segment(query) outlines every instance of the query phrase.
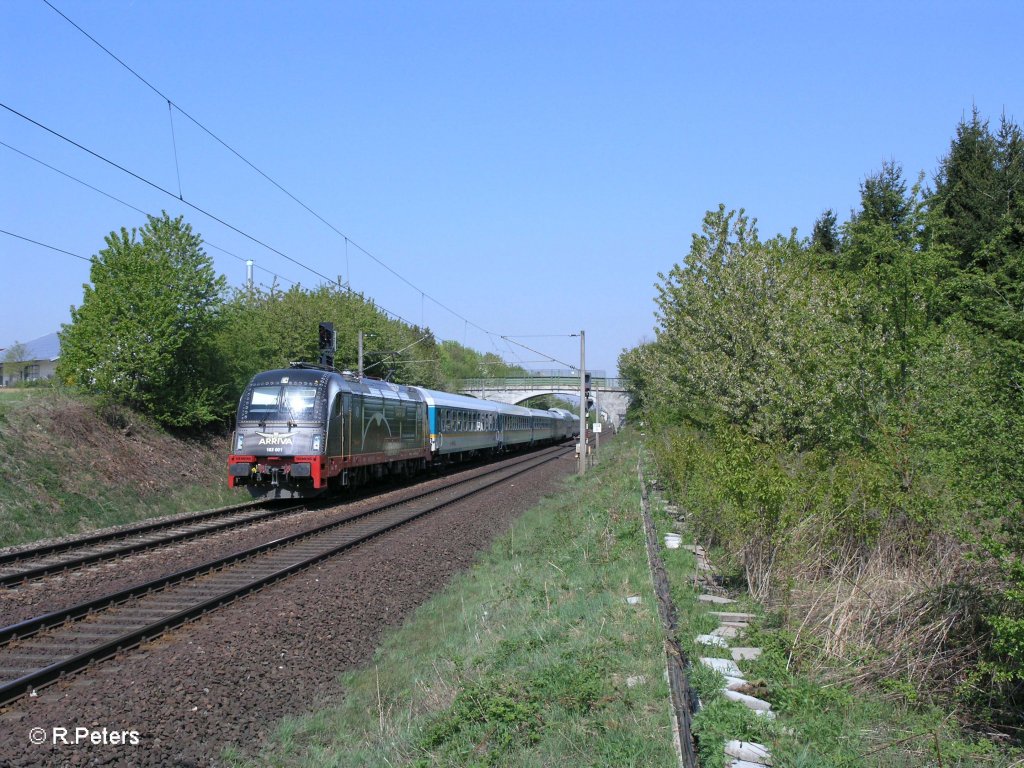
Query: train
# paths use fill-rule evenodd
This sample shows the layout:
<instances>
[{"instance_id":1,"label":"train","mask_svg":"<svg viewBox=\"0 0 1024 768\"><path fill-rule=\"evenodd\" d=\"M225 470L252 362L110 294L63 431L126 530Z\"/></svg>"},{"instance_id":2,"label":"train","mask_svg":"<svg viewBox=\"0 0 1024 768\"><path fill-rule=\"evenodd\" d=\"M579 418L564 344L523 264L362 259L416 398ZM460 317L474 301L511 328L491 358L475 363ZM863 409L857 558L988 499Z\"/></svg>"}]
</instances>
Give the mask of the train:
<instances>
[{"instance_id":1,"label":"train","mask_svg":"<svg viewBox=\"0 0 1024 768\"><path fill-rule=\"evenodd\" d=\"M580 418L565 409L544 410L494 402L452 393L358 377L326 366L294 362L290 368L257 372L240 397L228 461L228 481L231 488L246 487L254 498L305 498L387 477L404 477L447 464L515 449L560 442L580 436Z\"/></svg>"}]
</instances>

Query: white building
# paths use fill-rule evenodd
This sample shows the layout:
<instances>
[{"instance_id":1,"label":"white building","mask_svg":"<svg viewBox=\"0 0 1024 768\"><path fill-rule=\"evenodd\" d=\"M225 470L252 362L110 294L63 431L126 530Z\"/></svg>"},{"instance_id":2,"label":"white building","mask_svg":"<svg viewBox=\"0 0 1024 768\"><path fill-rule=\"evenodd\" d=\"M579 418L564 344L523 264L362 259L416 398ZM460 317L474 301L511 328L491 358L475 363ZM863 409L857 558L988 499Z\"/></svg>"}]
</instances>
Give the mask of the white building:
<instances>
[{"instance_id":1,"label":"white building","mask_svg":"<svg viewBox=\"0 0 1024 768\"><path fill-rule=\"evenodd\" d=\"M60 346L58 334L52 333L28 342L10 344L5 348L0 348L0 386L9 386L22 382L49 379L55 375L56 365L60 355Z\"/></svg>"}]
</instances>

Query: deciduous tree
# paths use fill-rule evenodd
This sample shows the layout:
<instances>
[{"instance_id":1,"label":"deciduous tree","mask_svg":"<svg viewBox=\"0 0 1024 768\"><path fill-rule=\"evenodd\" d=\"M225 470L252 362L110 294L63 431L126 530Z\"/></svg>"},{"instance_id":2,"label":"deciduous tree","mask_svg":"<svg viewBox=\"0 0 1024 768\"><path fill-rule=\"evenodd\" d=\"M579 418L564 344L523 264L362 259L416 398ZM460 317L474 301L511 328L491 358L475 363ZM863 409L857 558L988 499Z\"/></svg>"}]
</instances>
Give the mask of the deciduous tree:
<instances>
[{"instance_id":1,"label":"deciduous tree","mask_svg":"<svg viewBox=\"0 0 1024 768\"><path fill-rule=\"evenodd\" d=\"M71 309L71 323L62 327L58 373L63 380L142 410L169 427L196 427L224 417L218 362L212 352L212 339L225 286L202 247L202 240L181 217L171 219L166 212L161 217L149 217L143 228L110 233L105 239L106 247L93 257L89 284L85 284L82 304Z\"/></svg>"}]
</instances>

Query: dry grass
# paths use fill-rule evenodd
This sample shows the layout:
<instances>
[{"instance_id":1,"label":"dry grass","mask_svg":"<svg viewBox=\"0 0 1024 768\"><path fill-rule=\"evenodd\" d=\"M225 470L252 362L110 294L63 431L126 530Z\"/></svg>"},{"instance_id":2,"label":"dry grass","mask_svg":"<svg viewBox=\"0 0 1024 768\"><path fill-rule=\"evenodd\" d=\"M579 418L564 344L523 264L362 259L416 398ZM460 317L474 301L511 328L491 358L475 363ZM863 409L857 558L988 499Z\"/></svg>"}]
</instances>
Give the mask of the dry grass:
<instances>
[{"instance_id":1,"label":"dry grass","mask_svg":"<svg viewBox=\"0 0 1024 768\"><path fill-rule=\"evenodd\" d=\"M97 408L96 404L58 389L47 389L35 393L0 415L0 463L6 468L0 483L0 547L199 508L214 507L232 500L223 476L226 439L188 440L175 438L128 410L112 406Z\"/></svg>"},{"instance_id":2,"label":"dry grass","mask_svg":"<svg viewBox=\"0 0 1024 768\"><path fill-rule=\"evenodd\" d=\"M223 474L223 467L210 461L211 454L226 455L226 445L213 445L209 442L176 439L126 409L110 406L97 409L94 405L56 390L46 395L28 402L9 416L5 431L11 442L22 446L22 451L56 463L71 465L76 470L64 473L72 492L87 493L84 483L124 484L130 476L141 492L152 492L179 486L185 477L201 483L219 480Z\"/></svg>"},{"instance_id":3,"label":"dry grass","mask_svg":"<svg viewBox=\"0 0 1024 768\"><path fill-rule=\"evenodd\" d=\"M980 656L984 636L980 631L986 600L985 578L962 544L949 537L935 537L922 549L912 554L886 542L885 537L872 551L836 552L813 546L781 567L759 547L754 557L744 557L749 583L756 585L771 607L781 609L788 629L795 633L794 647L802 663L811 665L823 678L856 684L887 682L902 695L947 695L966 680Z\"/></svg>"}]
</instances>

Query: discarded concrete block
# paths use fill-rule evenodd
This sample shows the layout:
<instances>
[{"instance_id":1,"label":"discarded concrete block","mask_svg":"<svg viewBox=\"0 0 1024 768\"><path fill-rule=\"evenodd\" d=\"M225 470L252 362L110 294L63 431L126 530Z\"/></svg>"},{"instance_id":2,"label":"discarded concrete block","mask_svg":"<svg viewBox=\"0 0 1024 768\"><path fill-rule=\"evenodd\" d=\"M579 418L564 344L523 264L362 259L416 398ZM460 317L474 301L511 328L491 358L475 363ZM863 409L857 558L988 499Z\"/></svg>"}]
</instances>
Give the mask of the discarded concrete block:
<instances>
[{"instance_id":1,"label":"discarded concrete block","mask_svg":"<svg viewBox=\"0 0 1024 768\"><path fill-rule=\"evenodd\" d=\"M642 598L640 595L626 596L626 600L629 605L637 605L642 602Z\"/></svg>"},{"instance_id":2,"label":"discarded concrete block","mask_svg":"<svg viewBox=\"0 0 1024 768\"><path fill-rule=\"evenodd\" d=\"M695 637L695 642L705 645L729 648L728 644L724 638L720 636L712 634L703 634Z\"/></svg>"},{"instance_id":3,"label":"discarded concrete block","mask_svg":"<svg viewBox=\"0 0 1024 768\"><path fill-rule=\"evenodd\" d=\"M762 768L765 764L733 758L726 763L726 768Z\"/></svg>"},{"instance_id":4,"label":"discarded concrete block","mask_svg":"<svg viewBox=\"0 0 1024 768\"><path fill-rule=\"evenodd\" d=\"M728 699L742 704L752 710L769 710L771 707L770 703L761 699L733 690L727 688L722 691L724 696Z\"/></svg>"},{"instance_id":5,"label":"discarded concrete block","mask_svg":"<svg viewBox=\"0 0 1024 768\"><path fill-rule=\"evenodd\" d=\"M632 688L643 684L647 681L646 677L642 675L638 675L634 676L630 676L626 678L626 683L628 688Z\"/></svg>"},{"instance_id":6,"label":"discarded concrete block","mask_svg":"<svg viewBox=\"0 0 1024 768\"><path fill-rule=\"evenodd\" d=\"M726 689L736 691L745 688L749 685L748 681L741 677L736 677L725 675Z\"/></svg>"},{"instance_id":7,"label":"discarded concrete block","mask_svg":"<svg viewBox=\"0 0 1024 768\"><path fill-rule=\"evenodd\" d=\"M757 617L754 615L749 613L727 612L711 611L711 615L716 616L722 623L743 623L752 621Z\"/></svg>"},{"instance_id":8,"label":"discarded concrete block","mask_svg":"<svg viewBox=\"0 0 1024 768\"><path fill-rule=\"evenodd\" d=\"M726 756L757 765L771 765L771 756L766 747L760 744L756 743L737 740L726 741L725 748L725 752Z\"/></svg>"},{"instance_id":9,"label":"discarded concrete block","mask_svg":"<svg viewBox=\"0 0 1024 768\"><path fill-rule=\"evenodd\" d=\"M701 602L716 604L731 604L737 602L734 600L716 595L706 594L702 594L698 596L698 600Z\"/></svg>"},{"instance_id":10,"label":"discarded concrete block","mask_svg":"<svg viewBox=\"0 0 1024 768\"><path fill-rule=\"evenodd\" d=\"M739 634L739 628L735 625L722 625L712 630L711 634L724 638L736 638Z\"/></svg>"},{"instance_id":11,"label":"discarded concrete block","mask_svg":"<svg viewBox=\"0 0 1024 768\"><path fill-rule=\"evenodd\" d=\"M742 647L732 649L732 656L735 661L750 660L757 660L762 654L762 648Z\"/></svg>"},{"instance_id":12,"label":"discarded concrete block","mask_svg":"<svg viewBox=\"0 0 1024 768\"><path fill-rule=\"evenodd\" d=\"M733 660L716 658L701 657L700 662L707 666L724 675L738 678L742 677L742 673Z\"/></svg>"}]
</instances>

